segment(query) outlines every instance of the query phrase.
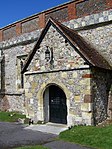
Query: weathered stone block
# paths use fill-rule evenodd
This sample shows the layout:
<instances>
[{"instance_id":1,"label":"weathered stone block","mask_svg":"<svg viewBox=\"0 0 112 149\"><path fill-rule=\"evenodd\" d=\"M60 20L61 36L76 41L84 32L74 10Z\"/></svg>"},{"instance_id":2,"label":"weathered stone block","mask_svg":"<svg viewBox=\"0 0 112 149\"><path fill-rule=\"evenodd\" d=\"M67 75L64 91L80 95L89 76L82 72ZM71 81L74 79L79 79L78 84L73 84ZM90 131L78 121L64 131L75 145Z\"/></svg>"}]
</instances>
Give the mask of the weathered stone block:
<instances>
[{"instance_id":1,"label":"weathered stone block","mask_svg":"<svg viewBox=\"0 0 112 149\"><path fill-rule=\"evenodd\" d=\"M31 86L29 82L25 83L25 89L29 89Z\"/></svg>"},{"instance_id":2,"label":"weathered stone block","mask_svg":"<svg viewBox=\"0 0 112 149\"><path fill-rule=\"evenodd\" d=\"M85 119L84 122L87 126L90 125L92 125L92 120L90 119Z\"/></svg>"},{"instance_id":3,"label":"weathered stone block","mask_svg":"<svg viewBox=\"0 0 112 149\"><path fill-rule=\"evenodd\" d=\"M80 95L78 95L74 97L75 102L80 102Z\"/></svg>"},{"instance_id":4,"label":"weathered stone block","mask_svg":"<svg viewBox=\"0 0 112 149\"><path fill-rule=\"evenodd\" d=\"M85 119L91 119L92 115L92 113L84 112L82 112L82 118Z\"/></svg>"},{"instance_id":5,"label":"weathered stone block","mask_svg":"<svg viewBox=\"0 0 112 149\"><path fill-rule=\"evenodd\" d=\"M34 94L35 93L35 89L37 88L33 88L32 90L31 88L31 93Z\"/></svg>"},{"instance_id":6,"label":"weathered stone block","mask_svg":"<svg viewBox=\"0 0 112 149\"><path fill-rule=\"evenodd\" d=\"M74 80L72 79L71 78L68 82L69 85L73 85L74 84Z\"/></svg>"},{"instance_id":7,"label":"weathered stone block","mask_svg":"<svg viewBox=\"0 0 112 149\"><path fill-rule=\"evenodd\" d=\"M75 110L70 109L69 112L69 114L73 115L77 115L76 114Z\"/></svg>"},{"instance_id":8,"label":"weathered stone block","mask_svg":"<svg viewBox=\"0 0 112 149\"><path fill-rule=\"evenodd\" d=\"M73 74L73 78L77 78L78 75L77 72L74 72Z\"/></svg>"},{"instance_id":9,"label":"weathered stone block","mask_svg":"<svg viewBox=\"0 0 112 149\"><path fill-rule=\"evenodd\" d=\"M104 18L102 17L100 17L99 20L99 22L104 22Z\"/></svg>"},{"instance_id":10,"label":"weathered stone block","mask_svg":"<svg viewBox=\"0 0 112 149\"><path fill-rule=\"evenodd\" d=\"M84 111L88 111L88 112L92 110L91 107L91 103L82 103L81 106L81 110Z\"/></svg>"},{"instance_id":11,"label":"weathered stone block","mask_svg":"<svg viewBox=\"0 0 112 149\"><path fill-rule=\"evenodd\" d=\"M42 66L41 69L43 71L45 71L45 66Z\"/></svg>"},{"instance_id":12,"label":"weathered stone block","mask_svg":"<svg viewBox=\"0 0 112 149\"><path fill-rule=\"evenodd\" d=\"M86 89L89 90L91 90L91 86L88 85Z\"/></svg>"},{"instance_id":13,"label":"weathered stone block","mask_svg":"<svg viewBox=\"0 0 112 149\"><path fill-rule=\"evenodd\" d=\"M85 85L86 84L85 80L81 80L79 83L81 84L79 85Z\"/></svg>"},{"instance_id":14,"label":"weathered stone block","mask_svg":"<svg viewBox=\"0 0 112 149\"><path fill-rule=\"evenodd\" d=\"M62 72L61 77L63 78L67 78L67 73L66 72Z\"/></svg>"},{"instance_id":15,"label":"weathered stone block","mask_svg":"<svg viewBox=\"0 0 112 149\"><path fill-rule=\"evenodd\" d=\"M91 92L91 90L84 90L84 92L82 93L86 94L90 94Z\"/></svg>"},{"instance_id":16,"label":"weathered stone block","mask_svg":"<svg viewBox=\"0 0 112 149\"><path fill-rule=\"evenodd\" d=\"M33 104L34 103L34 99L32 97L30 100L30 104Z\"/></svg>"},{"instance_id":17,"label":"weathered stone block","mask_svg":"<svg viewBox=\"0 0 112 149\"><path fill-rule=\"evenodd\" d=\"M30 82L33 81L33 77L34 76L30 75L29 80Z\"/></svg>"},{"instance_id":18,"label":"weathered stone block","mask_svg":"<svg viewBox=\"0 0 112 149\"><path fill-rule=\"evenodd\" d=\"M28 93L29 91L29 89L25 89L25 93Z\"/></svg>"},{"instance_id":19,"label":"weathered stone block","mask_svg":"<svg viewBox=\"0 0 112 149\"><path fill-rule=\"evenodd\" d=\"M112 20L112 15L109 15L108 17L109 21Z\"/></svg>"},{"instance_id":20,"label":"weathered stone block","mask_svg":"<svg viewBox=\"0 0 112 149\"><path fill-rule=\"evenodd\" d=\"M31 98L33 98L33 94L31 93L26 92L26 94L25 92L26 97Z\"/></svg>"},{"instance_id":21,"label":"weathered stone block","mask_svg":"<svg viewBox=\"0 0 112 149\"><path fill-rule=\"evenodd\" d=\"M31 88L34 89L36 89L38 85L38 83L36 82L32 82L31 84Z\"/></svg>"},{"instance_id":22,"label":"weathered stone block","mask_svg":"<svg viewBox=\"0 0 112 149\"><path fill-rule=\"evenodd\" d=\"M79 116L75 116L75 121L81 123L82 121L82 117Z\"/></svg>"}]
</instances>

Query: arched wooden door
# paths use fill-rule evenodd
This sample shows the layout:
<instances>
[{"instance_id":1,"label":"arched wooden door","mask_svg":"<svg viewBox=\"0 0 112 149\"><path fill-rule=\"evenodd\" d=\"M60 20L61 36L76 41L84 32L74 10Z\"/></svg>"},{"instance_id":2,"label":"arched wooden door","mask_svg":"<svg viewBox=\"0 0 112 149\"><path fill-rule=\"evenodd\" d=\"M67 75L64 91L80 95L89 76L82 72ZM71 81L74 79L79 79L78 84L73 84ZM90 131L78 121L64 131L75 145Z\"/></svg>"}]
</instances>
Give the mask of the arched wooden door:
<instances>
[{"instance_id":1,"label":"arched wooden door","mask_svg":"<svg viewBox=\"0 0 112 149\"><path fill-rule=\"evenodd\" d=\"M53 85L52 85L50 86L49 87L49 121L54 123L58 123L65 124L67 123L67 111L66 100L66 96L62 89L57 86Z\"/></svg>"}]
</instances>

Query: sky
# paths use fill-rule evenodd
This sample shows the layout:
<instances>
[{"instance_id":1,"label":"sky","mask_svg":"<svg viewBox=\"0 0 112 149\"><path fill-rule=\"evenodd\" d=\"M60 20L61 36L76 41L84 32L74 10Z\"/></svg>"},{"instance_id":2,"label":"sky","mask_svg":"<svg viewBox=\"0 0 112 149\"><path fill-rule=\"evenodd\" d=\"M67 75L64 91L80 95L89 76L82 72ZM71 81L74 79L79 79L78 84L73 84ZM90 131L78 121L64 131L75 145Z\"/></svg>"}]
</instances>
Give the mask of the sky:
<instances>
[{"instance_id":1,"label":"sky","mask_svg":"<svg viewBox=\"0 0 112 149\"><path fill-rule=\"evenodd\" d=\"M0 28L4 27L17 21L28 17L32 15L40 12L45 10L56 6L67 2L71 0L0 0Z\"/></svg>"}]
</instances>

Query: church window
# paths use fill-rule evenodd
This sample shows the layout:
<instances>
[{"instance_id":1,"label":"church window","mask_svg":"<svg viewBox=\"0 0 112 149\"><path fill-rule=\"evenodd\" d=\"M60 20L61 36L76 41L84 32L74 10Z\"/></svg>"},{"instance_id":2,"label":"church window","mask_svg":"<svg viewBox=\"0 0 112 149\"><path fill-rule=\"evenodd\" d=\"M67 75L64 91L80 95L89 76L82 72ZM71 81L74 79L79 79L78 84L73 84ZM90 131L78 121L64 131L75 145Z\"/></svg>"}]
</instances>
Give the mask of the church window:
<instances>
[{"instance_id":1,"label":"church window","mask_svg":"<svg viewBox=\"0 0 112 149\"><path fill-rule=\"evenodd\" d=\"M16 62L17 66L17 81L16 79L17 89L25 88L24 87L24 74L21 73L22 70L25 62L25 60L27 56L28 55L23 55L21 56L17 56L17 64Z\"/></svg>"}]
</instances>

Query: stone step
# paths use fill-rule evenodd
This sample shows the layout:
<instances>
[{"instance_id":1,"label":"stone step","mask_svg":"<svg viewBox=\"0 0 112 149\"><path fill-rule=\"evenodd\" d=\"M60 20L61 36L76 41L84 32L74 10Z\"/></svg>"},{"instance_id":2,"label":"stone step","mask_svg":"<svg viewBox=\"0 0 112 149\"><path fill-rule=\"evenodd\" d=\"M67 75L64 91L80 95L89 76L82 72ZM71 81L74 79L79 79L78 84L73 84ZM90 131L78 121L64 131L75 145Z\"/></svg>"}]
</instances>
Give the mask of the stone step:
<instances>
[{"instance_id":1,"label":"stone step","mask_svg":"<svg viewBox=\"0 0 112 149\"><path fill-rule=\"evenodd\" d=\"M28 129L37 131L49 133L59 135L59 133L68 129L67 125L55 124L48 123L46 124L40 124L27 126L25 129Z\"/></svg>"}]
</instances>

